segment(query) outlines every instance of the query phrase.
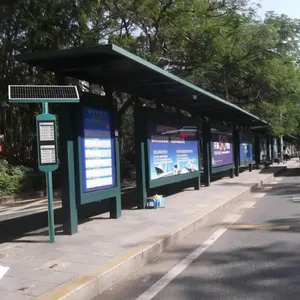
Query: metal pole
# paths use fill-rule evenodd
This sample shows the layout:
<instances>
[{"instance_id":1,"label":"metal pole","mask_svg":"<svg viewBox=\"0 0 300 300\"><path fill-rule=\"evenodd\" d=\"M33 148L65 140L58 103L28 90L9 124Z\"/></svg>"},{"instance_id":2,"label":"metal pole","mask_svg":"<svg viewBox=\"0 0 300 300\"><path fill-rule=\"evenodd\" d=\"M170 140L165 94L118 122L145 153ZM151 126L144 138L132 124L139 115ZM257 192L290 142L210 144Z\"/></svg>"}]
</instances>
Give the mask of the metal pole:
<instances>
[{"instance_id":1,"label":"metal pole","mask_svg":"<svg viewBox=\"0 0 300 300\"><path fill-rule=\"evenodd\" d=\"M49 233L49 237L50 243L54 243L55 241L55 230L54 219L53 200L53 189L52 176L52 172L46 172L46 183L47 189L48 209L48 221ZM43 104L43 113L46 114L49 112L48 107L48 103L46 102L44 103Z\"/></svg>"},{"instance_id":2,"label":"metal pole","mask_svg":"<svg viewBox=\"0 0 300 300\"><path fill-rule=\"evenodd\" d=\"M49 238L51 243L54 243L55 241L55 232L54 219L53 200L53 193L52 176L52 172L46 172L47 191L48 205L48 218L49 234Z\"/></svg>"}]
</instances>

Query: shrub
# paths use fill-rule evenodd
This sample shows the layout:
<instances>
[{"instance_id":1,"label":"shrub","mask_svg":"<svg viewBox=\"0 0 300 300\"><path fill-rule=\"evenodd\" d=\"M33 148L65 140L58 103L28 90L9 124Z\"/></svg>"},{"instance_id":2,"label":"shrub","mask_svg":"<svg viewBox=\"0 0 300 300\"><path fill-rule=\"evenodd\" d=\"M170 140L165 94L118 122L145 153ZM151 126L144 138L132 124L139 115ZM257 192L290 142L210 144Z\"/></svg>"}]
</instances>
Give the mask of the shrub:
<instances>
[{"instance_id":1,"label":"shrub","mask_svg":"<svg viewBox=\"0 0 300 300\"><path fill-rule=\"evenodd\" d=\"M0 159L0 196L7 195L12 195L20 193L31 188L28 185L29 181L28 180L31 176L32 180L34 172L33 169L20 165L21 166L10 165L6 159Z\"/></svg>"}]
</instances>

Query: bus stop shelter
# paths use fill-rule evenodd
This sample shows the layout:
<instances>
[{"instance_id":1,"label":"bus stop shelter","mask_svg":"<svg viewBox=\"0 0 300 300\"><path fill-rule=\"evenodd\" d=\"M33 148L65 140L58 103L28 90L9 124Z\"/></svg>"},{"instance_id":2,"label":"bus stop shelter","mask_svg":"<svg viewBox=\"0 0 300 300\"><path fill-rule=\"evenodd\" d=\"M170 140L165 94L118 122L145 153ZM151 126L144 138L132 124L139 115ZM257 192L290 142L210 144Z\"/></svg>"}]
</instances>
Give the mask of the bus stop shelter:
<instances>
[{"instance_id":1,"label":"bus stop shelter","mask_svg":"<svg viewBox=\"0 0 300 300\"><path fill-rule=\"evenodd\" d=\"M54 73L58 84L67 84L67 77L102 85L105 91L105 98L98 95L82 94L80 104L61 104L59 113L60 165L64 180L62 198L64 214L64 233L71 234L76 232L78 223L77 209L84 204L112 198L110 211L111 217L118 218L121 214L121 195L119 150L118 139L118 120L128 107L134 106L135 141L137 184L139 203L139 208L145 208L147 193L151 188L187 180L193 180L193 184L196 189L200 188L201 169L203 166L203 184L209 186L211 173L230 171L231 176L238 176L241 159L240 154L240 130L246 131L251 141L251 128L259 126L266 127L267 123L256 116L164 70L113 44L103 46L85 47L37 53L29 53L15 57L19 61ZM151 165L149 157L153 140L149 135L148 129L151 123L158 127L171 128L180 133L178 143L186 137L191 142L193 137L194 152L203 156L202 167L199 163L192 173L189 168L185 167L185 172L178 173L173 166L173 170L158 180L150 177ZM113 173L111 181L107 181L105 188L90 189L83 182L86 178L83 160L84 154L84 134L89 131L83 126L85 114L94 114L99 118L109 118L109 130L108 143L113 151ZM224 132L222 145L229 148L230 160L214 165L213 153L215 145L219 153L219 142L214 141L218 132ZM115 91L130 94L129 100L118 110L113 95ZM148 109L142 106L143 98L154 102L155 108ZM164 105L174 107L177 112L171 114L164 111ZM190 113L189 117L180 115L180 110ZM188 135L191 130L196 135ZM164 132L158 137L161 139ZM184 129L185 136L181 133ZM201 159L196 158L197 162Z\"/></svg>"}]
</instances>

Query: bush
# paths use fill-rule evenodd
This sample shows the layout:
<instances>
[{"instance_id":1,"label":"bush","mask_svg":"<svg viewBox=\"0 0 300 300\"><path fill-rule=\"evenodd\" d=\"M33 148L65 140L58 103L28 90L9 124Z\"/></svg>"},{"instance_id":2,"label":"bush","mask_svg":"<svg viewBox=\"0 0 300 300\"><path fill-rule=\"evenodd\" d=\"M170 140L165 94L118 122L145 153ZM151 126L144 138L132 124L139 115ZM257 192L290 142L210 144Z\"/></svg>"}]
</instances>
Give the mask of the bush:
<instances>
[{"instance_id":1,"label":"bush","mask_svg":"<svg viewBox=\"0 0 300 300\"><path fill-rule=\"evenodd\" d=\"M0 159L0 196L7 195L13 195L17 194L34 189L35 188L33 183L40 182L40 180L36 180L40 174L36 174L33 169L21 165L17 166L9 164L6 159Z\"/></svg>"}]
</instances>

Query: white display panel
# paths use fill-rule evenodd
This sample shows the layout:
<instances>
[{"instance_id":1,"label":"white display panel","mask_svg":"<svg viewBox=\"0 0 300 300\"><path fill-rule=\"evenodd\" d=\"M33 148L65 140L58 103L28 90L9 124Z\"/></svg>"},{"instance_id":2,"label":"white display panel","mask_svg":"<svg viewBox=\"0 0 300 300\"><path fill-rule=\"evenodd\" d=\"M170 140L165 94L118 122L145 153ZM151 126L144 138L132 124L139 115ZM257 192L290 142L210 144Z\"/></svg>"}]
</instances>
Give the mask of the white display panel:
<instances>
[{"instance_id":1,"label":"white display panel","mask_svg":"<svg viewBox=\"0 0 300 300\"><path fill-rule=\"evenodd\" d=\"M55 164L56 162L56 150L55 145L41 145L40 148L40 152L41 158L40 156L41 164Z\"/></svg>"},{"instance_id":2,"label":"white display panel","mask_svg":"<svg viewBox=\"0 0 300 300\"><path fill-rule=\"evenodd\" d=\"M40 141L54 141L55 139L55 129L54 122L39 122L39 125Z\"/></svg>"}]
</instances>

